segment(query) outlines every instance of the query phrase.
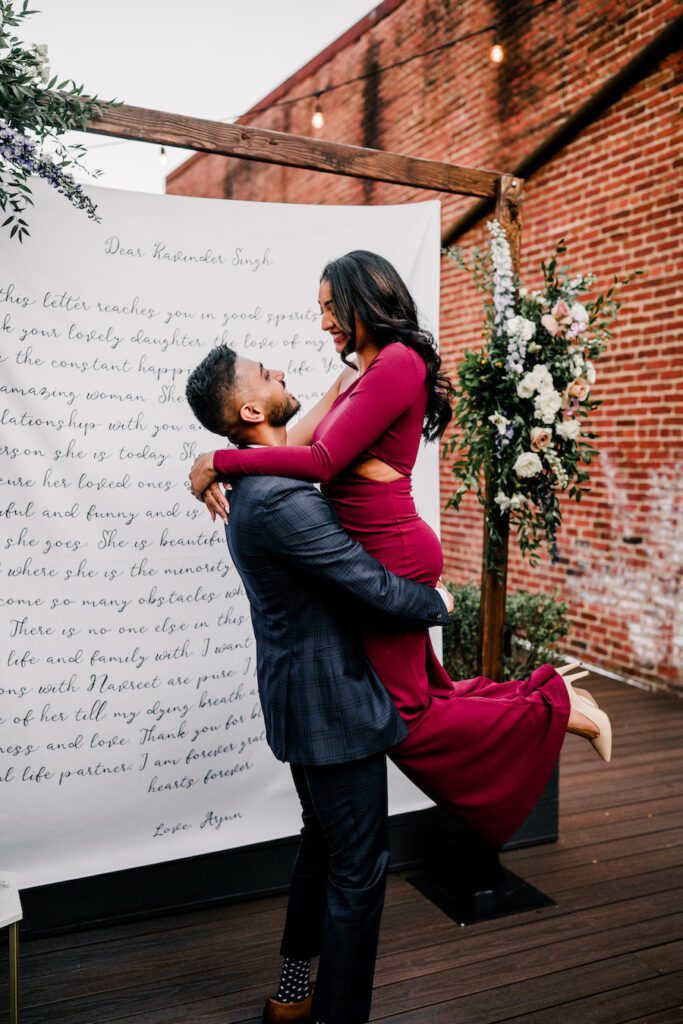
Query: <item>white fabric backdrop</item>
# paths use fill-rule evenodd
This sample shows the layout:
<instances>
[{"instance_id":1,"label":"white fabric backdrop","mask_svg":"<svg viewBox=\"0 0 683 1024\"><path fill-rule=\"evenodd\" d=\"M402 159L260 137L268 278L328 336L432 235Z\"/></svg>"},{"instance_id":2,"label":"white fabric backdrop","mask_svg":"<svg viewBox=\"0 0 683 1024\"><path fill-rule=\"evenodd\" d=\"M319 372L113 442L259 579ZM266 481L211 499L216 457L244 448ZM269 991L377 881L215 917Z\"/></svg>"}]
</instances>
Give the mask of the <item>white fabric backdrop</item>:
<instances>
[{"instance_id":1,"label":"white fabric backdrop","mask_svg":"<svg viewBox=\"0 0 683 1024\"><path fill-rule=\"evenodd\" d=\"M0 681L0 869L15 871L20 888L174 859L296 834L301 826L289 768L276 760L266 745L254 671L254 648L246 598L228 553L222 522L215 525L187 489L186 475L195 455L224 443L197 425L183 397L187 373L220 341L287 374L290 389L307 409L342 369L330 341L320 330L316 292L324 262L356 247L387 255L407 281L428 327L438 330L439 202L368 208L266 204L163 196L89 187L103 221L97 225L41 181L32 181L31 235L21 246L4 231L0 239L0 519L0 630L3 668ZM438 445L422 450L413 486L419 510L439 532ZM395 813L432 805L390 763L390 812Z\"/></svg>"}]
</instances>

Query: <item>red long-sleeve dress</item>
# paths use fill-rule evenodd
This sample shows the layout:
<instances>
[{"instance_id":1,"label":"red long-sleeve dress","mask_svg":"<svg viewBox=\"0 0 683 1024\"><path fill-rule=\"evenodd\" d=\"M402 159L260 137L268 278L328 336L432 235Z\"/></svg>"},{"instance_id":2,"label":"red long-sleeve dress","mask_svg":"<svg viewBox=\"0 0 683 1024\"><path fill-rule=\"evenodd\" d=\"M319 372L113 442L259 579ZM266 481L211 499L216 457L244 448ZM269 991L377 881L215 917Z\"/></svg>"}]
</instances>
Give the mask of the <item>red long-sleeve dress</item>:
<instances>
[{"instance_id":1,"label":"red long-sleeve dress","mask_svg":"<svg viewBox=\"0 0 683 1024\"><path fill-rule=\"evenodd\" d=\"M541 665L528 679L497 683L483 676L452 682L436 656L427 630L386 634L371 626L362 633L365 653L407 723L409 735L387 753L428 796L497 847L502 846L525 820L543 791L557 761L566 731L570 708L565 682L549 663ZM427 400L426 365L416 351L399 341L383 347L367 369L339 396L315 430L311 445L217 450L213 466L221 476L260 474L286 476L323 483L321 488L347 532L391 571L434 586L442 571L443 557L439 538L417 514L412 496L410 475L418 453ZM353 473L352 464L371 457L379 458L403 475L392 482L373 481Z\"/></svg>"}]
</instances>

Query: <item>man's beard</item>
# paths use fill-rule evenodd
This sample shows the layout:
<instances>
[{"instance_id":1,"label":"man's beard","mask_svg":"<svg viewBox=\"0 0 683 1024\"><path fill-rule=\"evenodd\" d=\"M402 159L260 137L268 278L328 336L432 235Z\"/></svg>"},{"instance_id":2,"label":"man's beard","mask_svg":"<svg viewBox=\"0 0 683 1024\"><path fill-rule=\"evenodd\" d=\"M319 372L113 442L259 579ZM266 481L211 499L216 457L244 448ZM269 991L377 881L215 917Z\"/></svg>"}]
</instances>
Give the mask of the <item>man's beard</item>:
<instances>
[{"instance_id":1,"label":"man's beard","mask_svg":"<svg viewBox=\"0 0 683 1024\"><path fill-rule=\"evenodd\" d=\"M275 427L285 426L289 421L300 409L300 403L293 395L283 395L282 401L274 402L269 410L268 421L269 425Z\"/></svg>"}]
</instances>

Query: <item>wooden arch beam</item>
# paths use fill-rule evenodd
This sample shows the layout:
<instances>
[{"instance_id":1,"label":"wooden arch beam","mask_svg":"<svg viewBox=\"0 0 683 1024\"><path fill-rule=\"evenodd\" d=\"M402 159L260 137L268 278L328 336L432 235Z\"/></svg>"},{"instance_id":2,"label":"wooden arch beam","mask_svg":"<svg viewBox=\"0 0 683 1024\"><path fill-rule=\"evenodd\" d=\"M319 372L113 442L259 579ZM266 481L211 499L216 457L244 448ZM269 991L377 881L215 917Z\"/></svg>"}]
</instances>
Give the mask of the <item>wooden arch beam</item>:
<instances>
[{"instance_id":1,"label":"wooden arch beam","mask_svg":"<svg viewBox=\"0 0 683 1024\"><path fill-rule=\"evenodd\" d=\"M379 181L422 189L487 198L495 197L502 172L456 165L238 124L229 124L127 105L105 108L86 125L85 132L153 143L164 146L192 149L196 151Z\"/></svg>"}]
</instances>

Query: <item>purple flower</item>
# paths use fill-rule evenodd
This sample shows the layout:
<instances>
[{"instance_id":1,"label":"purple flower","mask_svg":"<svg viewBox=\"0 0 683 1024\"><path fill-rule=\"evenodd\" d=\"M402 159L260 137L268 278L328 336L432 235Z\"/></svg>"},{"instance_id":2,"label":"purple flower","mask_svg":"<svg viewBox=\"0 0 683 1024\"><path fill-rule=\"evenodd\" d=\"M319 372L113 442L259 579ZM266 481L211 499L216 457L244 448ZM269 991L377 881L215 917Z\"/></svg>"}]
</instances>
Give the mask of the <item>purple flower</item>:
<instances>
[{"instance_id":1,"label":"purple flower","mask_svg":"<svg viewBox=\"0 0 683 1024\"><path fill-rule=\"evenodd\" d=\"M56 164L51 156L45 156L39 153L34 142L0 118L0 156L10 163L46 180L61 194L65 195L76 208L85 209L90 217L100 223L101 219L96 213L96 207L72 176Z\"/></svg>"}]
</instances>

